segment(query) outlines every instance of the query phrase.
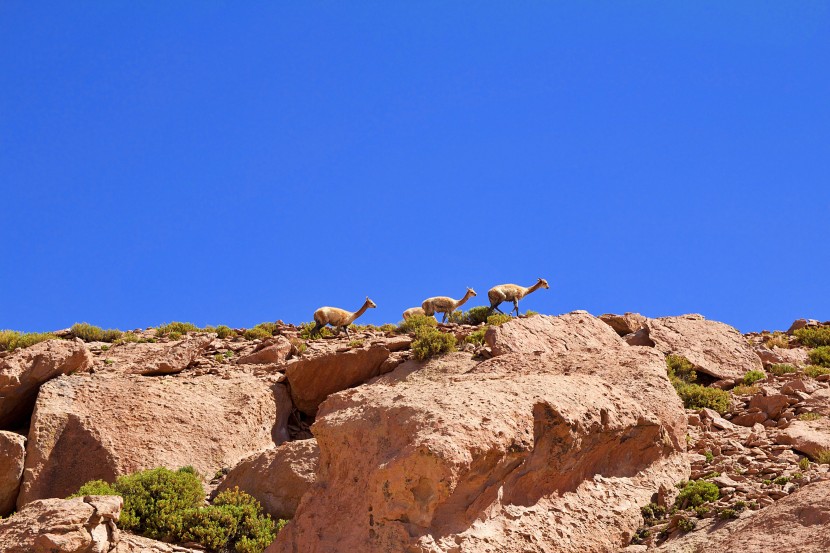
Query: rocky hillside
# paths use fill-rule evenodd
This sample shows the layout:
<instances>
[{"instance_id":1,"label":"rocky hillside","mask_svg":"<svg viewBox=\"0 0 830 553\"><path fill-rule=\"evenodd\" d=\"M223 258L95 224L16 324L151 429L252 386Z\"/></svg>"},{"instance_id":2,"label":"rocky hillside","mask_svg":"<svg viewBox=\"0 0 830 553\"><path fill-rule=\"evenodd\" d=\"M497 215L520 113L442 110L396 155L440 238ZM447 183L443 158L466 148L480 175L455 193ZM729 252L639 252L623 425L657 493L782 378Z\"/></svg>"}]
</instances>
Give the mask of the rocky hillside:
<instances>
[{"instance_id":1,"label":"rocky hillside","mask_svg":"<svg viewBox=\"0 0 830 553\"><path fill-rule=\"evenodd\" d=\"M403 327L354 327L350 336L308 339L308 329L278 322L249 329L165 327L120 334L80 328L31 339L12 337L0 354L0 517L0 550L59 552L167 552L221 547L206 538L173 544L155 539L147 526L123 518L124 501L107 494L66 499L90 480L109 482L147 469L193 467L202 480L205 506L237 488L253 496L273 519L290 520L267 548L267 552L396 551L415 552L712 551L793 543L797 551L825 551L830 510L830 347L830 324L801 320L786 332L742 334L727 325L695 315L650 319L634 314L593 316L577 311L561 316L494 317L488 323L429 326L418 320Z\"/></svg>"}]
</instances>

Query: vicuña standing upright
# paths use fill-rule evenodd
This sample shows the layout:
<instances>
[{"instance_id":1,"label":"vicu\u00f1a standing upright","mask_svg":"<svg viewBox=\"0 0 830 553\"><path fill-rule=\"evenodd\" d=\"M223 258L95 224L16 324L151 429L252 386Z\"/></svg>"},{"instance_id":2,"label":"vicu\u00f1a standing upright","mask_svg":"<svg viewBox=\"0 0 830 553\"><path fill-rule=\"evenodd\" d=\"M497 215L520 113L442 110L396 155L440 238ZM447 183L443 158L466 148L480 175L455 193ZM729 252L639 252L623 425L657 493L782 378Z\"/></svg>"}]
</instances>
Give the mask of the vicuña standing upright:
<instances>
[{"instance_id":1,"label":"vicu\u00f1a standing upright","mask_svg":"<svg viewBox=\"0 0 830 553\"><path fill-rule=\"evenodd\" d=\"M502 302L509 301L513 302L514 308L511 312L515 311L517 317L519 313L518 304L520 299L540 288L548 289L549 285L545 279L539 278L537 283L530 287L525 287L513 284L504 284L493 287L488 292L488 296L490 303L490 312L494 309L504 314L498 307Z\"/></svg>"},{"instance_id":2,"label":"vicu\u00f1a standing upright","mask_svg":"<svg viewBox=\"0 0 830 553\"><path fill-rule=\"evenodd\" d=\"M348 327L369 308L375 308L376 304L367 296L363 305L357 312L350 312L346 310L334 307L325 306L316 310L313 315L316 324L312 330L310 336L320 333L321 329L327 324L337 328L339 333L341 329L346 331L347 338L349 336Z\"/></svg>"},{"instance_id":3,"label":"vicu\u00f1a standing upright","mask_svg":"<svg viewBox=\"0 0 830 553\"><path fill-rule=\"evenodd\" d=\"M461 300L455 300L449 297L441 296L428 298L421 304L425 315L431 316L438 312L443 313L442 322L445 322L449 314L468 301L470 297L477 296L476 292L471 288L467 288L467 292Z\"/></svg>"}]
</instances>

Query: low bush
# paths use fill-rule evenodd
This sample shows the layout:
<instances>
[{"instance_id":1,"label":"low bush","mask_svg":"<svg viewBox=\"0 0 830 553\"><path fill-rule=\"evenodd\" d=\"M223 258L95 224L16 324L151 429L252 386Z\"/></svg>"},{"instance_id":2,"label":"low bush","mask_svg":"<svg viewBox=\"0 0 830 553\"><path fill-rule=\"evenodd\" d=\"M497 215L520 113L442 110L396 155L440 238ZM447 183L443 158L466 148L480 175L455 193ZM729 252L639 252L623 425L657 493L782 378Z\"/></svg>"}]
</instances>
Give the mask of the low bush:
<instances>
[{"instance_id":1,"label":"low bush","mask_svg":"<svg viewBox=\"0 0 830 553\"><path fill-rule=\"evenodd\" d=\"M330 328L327 326L322 327L319 332L314 334L314 336L311 335L316 323L312 322L302 323L299 328L299 335L302 339L307 340L314 338L323 337L329 337L334 335Z\"/></svg>"},{"instance_id":2,"label":"low bush","mask_svg":"<svg viewBox=\"0 0 830 553\"><path fill-rule=\"evenodd\" d=\"M755 370L751 370L745 374L742 381L745 386L750 386L757 382L766 378L766 374L762 371Z\"/></svg>"},{"instance_id":3,"label":"low bush","mask_svg":"<svg viewBox=\"0 0 830 553\"><path fill-rule=\"evenodd\" d=\"M678 379L686 383L690 383L695 381L697 376L694 370L694 365L683 356L673 355L667 355L666 358L667 369L670 380Z\"/></svg>"},{"instance_id":4,"label":"low bush","mask_svg":"<svg viewBox=\"0 0 830 553\"><path fill-rule=\"evenodd\" d=\"M443 353L447 353L455 350L456 340L454 334L441 332L435 328L428 326L422 326L415 331L415 338L411 345L411 349L413 356L416 360L422 361Z\"/></svg>"},{"instance_id":5,"label":"low bush","mask_svg":"<svg viewBox=\"0 0 830 553\"><path fill-rule=\"evenodd\" d=\"M641 508L641 513L646 523L650 524L657 520L662 520L666 515L666 508L655 503L651 503Z\"/></svg>"},{"instance_id":6,"label":"low bush","mask_svg":"<svg viewBox=\"0 0 830 553\"><path fill-rule=\"evenodd\" d=\"M816 326L814 327L808 327L796 330L794 334L805 347L814 348L825 346L830 346L830 326Z\"/></svg>"},{"instance_id":7,"label":"low bush","mask_svg":"<svg viewBox=\"0 0 830 553\"><path fill-rule=\"evenodd\" d=\"M364 339L354 339L356 340L351 340L348 344L349 347L354 348L359 348L363 347L364 343Z\"/></svg>"},{"instance_id":8,"label":"low bush","mask_svg":"<svg viewBox=\"0 0 830 553\"><path fill-rule=\"evenodd\" d=\"M685 517L681 517L678 522L678 527L681 531L685 532L689 532L695 529L697 525L697 521L693 518Z\"/></svg>"},{"instance_id":9,"label":"low bush","mask_svg":"<svg viewBox=\"0 0 830 553\"><path fill-rule=\"evenodd\" d=\"M810 461L808 457L802 457L804 458L800 459L798 464L800 469L800 470L805 471L809 469L810 465Z\"/></svg>"},{"instance_id":10,"label":"low bush","mask_svg":"<svg viewBox=\"0 0 830 553\"><path fill-rule=\"evenodd\" d=\"M465 338L465 341L472 344L481 345L485 344L485 335L488 327L485 326L474 331Z\"/></svg>"},{"instance_id":11,"label":"low bush","mask_svg":"<svg viewBox=\"0 0 830 553\"><path fill-rule=\"evenodd\" d=\"M263 322L257 325L253 328L257 328L264 329L272 335L278 330L278 325L274 322Z\"/></svg>"},{"instance_id":12,"label":"low bush","mask_svg":"<svg viewBox=\"0 0 830 553\"><path fill-rule=\"evenodd\" d=\"M197 332L202 330L192 323L186 322L172 322L161 325L156 328L157 334L160 337L167 337L171 339L178 339L190 332Z\"/></svg>"},{"instance_id":13,"label":"low bush","mask_svg":"<svg viewBox=\"0 0 830 553\"><path fill-rule=\"evenodd\" d=\"M85 323L75 323L70 329L71 335L86 342L104 341L105 342L113 342L122 337L122 331L115 329L109 329L105 330L99 327Z\"/></svg>"},{"instance_id":14,"label":"low bush","mask_svg":"<svg viewBox=\"0 0 830 553\"><path fill-rule=\"evenodd\" d=\"M212 549L220 551L233 551L237 553L260 553L276 538L276 525L269 515L262 514L262 507L258 501L246 493L236 488L218 493L212 505L187 511L183 517L183 531L179 539L183 541L194 541Z\"/></svg>"},{"instance_id":15,"label":"low bush","mask_svg":"<svg viewBox=\"0 0 830 553\"><path fill-rule=\"evenodd\" d=\"M214 330L216 333L218 338L223 339L230 337L234 337L237 335L236 331L225 325L219 325Z\"/></svg>"},{"instance_id":16,"label":"low bush","mask_svg":"<svg viewBox=\"0 0 830 553\"><path fill-rule=\"evenodd\" d=\"M491 311L489 307L483 306L477 306L479 307L474 307L464 312L458 316L458 322L465 324L476 326L485 323L490 315Z\"/></svg>"},{"instance_id":17,"label":"low bush","mask_svg":"<svg viewBox=\"0 0 830 553\"><path fill-rule=\"evenodd\" d=\"M824 375L830 374L830 368L813 365L809 365L803 369L806 376L813 378Z\"/></svg>"},{"instance_id":18,"label":"low bush","mask_svg":"<svg viewBox=\"0 0 830 553\"><path fill-rule=\"evenodd\" d=\"M815 462L819 464L826 464L830 465L830 450L819 450L815 455Z\"/></svg>"},{"instance_id":19,"label":"low bush","mask_svg":"<svg viewBox=\"0 0 830 553\"><path fill-rule=\"evenodd\" d=\"M9 330L0 331L0 351L13 351L19 348L25 348L40 342L52 339L58 339L58 337L50 333L25 333Z\"/></svg>"},{"instance_id":20,"label":"low bush","mask_svg":"<svg viewBox=\"0 0 830 553\"><path fill-rule=\"evenodd\" d=\"M727 508L721 510L718 514L719 518L723 520L738 518L738 513L735 509Z\"/></svg>"},{"instance_id":21,"label":"low bush","mask_svg":"<svg viewBox=\"0 0 830 553\"><path fill-rule=\"evenodd\" d=\"M393 325L394 324L387 323L378 328L380 329L379 330L385 333L389 333L393 332L397 330L397 326Z\"/></svg>"},{"instance_id":22,"label":"low bush","mask_svg":"<svg viewBox=\"0 0 830 553\"><path fill-rule=\"evenodd\" d=\"M692 364L685 357L673 355L667 355L666 360L669 379L686 408L693 409L711 408L722 414L729 408L729 394L722 390L692 383L698 378Z\"/></svg>"},{"instance_id":23,"label":"low bush","mask_svg":"<svg viewBox=\"0 0 830 553\"><path fill-rule=\"evenodd\" d=\"M254 326L256 327L250 329L246 329L243 333L244 338L248 340L263 339L270 338L273 334L266 329L258 326Z\"/></svg>"},{"instance_id":24,"label":"low bush","mask_svg":"<svg viewBox=\"0 0 830 553\"><path fill-rule=\"evenodd\" d=\"M803 421L813 421L822 418L822 414L815 412L806 412L808 413L803 413L798 416L798 420Z\"/></svg>"},{"instance_id":25,"label":"low bush","mask_svg":"<svg viewBox=\"0 0 830 553\"><path fill-rule=\"evenodd\" d=\"M437 327L437 322L434 317L422 315L415 315L406 320L402 321L398 326L397 331L400 333L413 333L422 328L433 328Z\"/></svg>"},{"instance_id":26,"label":"low bush","mask_svg":"<svg viewBox=\"0 0 830 553\"><path fill-rule=\"evenodd\" d=\"M823 367L830 367L830 346L821 346L812 350L808 353L808 357L812 365Z\"/></svg>"},{"instance_id":27,"label":"low bush","mask_svg":"<svg viewBox=\"0 0 830 553\"><path fill-rule=\"evenodd\" d=\"M125 343L135 343L143 341L137 334L131 331L127 331L122 333L120 337L113 341L113 345L117 345Z\"/></svg>"},{"instance_id":28,"label":"low bush","mask_svg":"<svg viewBox=\"0 0 830 553\"><path fill-rule=\"evenodd\" d=\"M487 319L487 326L498 326L510 321L513 318L509 315L501 314L496 314L490 315Z\"/></svg>"},{"instance_id":29,"label":"low bush","mask_svg":"<svg viewBox=\"0 0 830 553\"><path fill-rule=\"evenodd\" d=\"M773 347L777 347L785 349L789 348L789 337L784 333L780 331L775 331L772 335L768 335L763 337L763 345L769 349L772 349Z\"/></svg>"},{"instance_id":30,"label":"low bush","mask_svg":"<svg viewBox=\"0 0 830 553\"><path fill-rule=\"evenodd\" d=\"M767 367L767 371L777 376L781 376L785 374L793 373L797 372L796 367L790 364L773 364Z\"/></svg>"},{"instance_id":31,"label":"low bush","mask_svg":"<svg viewBox=\"0 0 830 553\"><path fill-rule=\"evenodd\" d=\"M760 386L755 386L739 385L734 387L731 391L736 396L754 395L760 391Z\"/></svg>"},{"instance_id":32,"label":"low bush","mask_svg":"<svg viewBox=\"0 0 830 553\"><path fill-rule=\"evenodd\" d=\"M710 482L698 480L698 481L691 480L683 484L680 492L675 502L675 506L679 509L684 509L688 507L696 507L704 503L718 500L720 496L718 486Z\"/></svg>"}]
</instances>

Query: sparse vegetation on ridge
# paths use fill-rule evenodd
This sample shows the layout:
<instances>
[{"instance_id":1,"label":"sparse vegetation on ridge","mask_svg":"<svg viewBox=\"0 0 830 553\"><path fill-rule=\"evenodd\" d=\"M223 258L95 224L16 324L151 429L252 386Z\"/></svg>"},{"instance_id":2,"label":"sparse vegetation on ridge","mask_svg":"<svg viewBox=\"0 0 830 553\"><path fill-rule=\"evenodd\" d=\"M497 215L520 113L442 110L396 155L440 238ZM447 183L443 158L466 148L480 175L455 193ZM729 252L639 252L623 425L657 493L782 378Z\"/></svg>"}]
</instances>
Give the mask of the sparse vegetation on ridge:
<instances>
[{"instance_id":1,"label":"sparse vegetation on ridge","mask_svg":"<svg viewBox=\"0 0 830 553\"><path fill-rule=\"evenodd\" d=\"M25 333L9 330L2 330L0 333L0 351L13 351L19 348L25 348L40 342L52 339L58 339L57 336L51 333Z\"/></svg>"},{"instance_id":2,"label":"sparse vegetation on ridge","mask_svg":"<svg viewBox=\"0 0 830 553\"><path fill-rule=\"evenodd\" d=\"M94 342L98 341L113 342L117 340L122 336L122 331L115 329L109 329L105 330L100 327L84 323L74 323L70 329L71 335L86 342Z\"/></svg>"},{"instance_id":3,"label":"sparse vegetation on ridge","mask_svg":"<svg viewBox=\"0 0 830 553\"><path fill-rule=\"evenodd\" d=\"M812 348L816 348L824 346L830 346L830 326L817 326L813 327L806 327L795 331L794 334L805 347Z\"/></svg>"},{"instance_id":4,"label":"sparse vegetation on ridge","mask_svg":"<svg viewBox=\"0 0 830 553\"><path fill-rule=\"evenodd\" d=\"M171 322L158 326L156 329L157 336L162 337L166 337L175 340L180 339L181 337L189 332L198 332L202 330L194 324L187 322Z\"/></svg>"},{"instance_id":5,"label":"sparse vegetation on ridge","mask_svg":"<svg viewBox=\"0 0 830 553\"><path fill-rule=\"evenodd\" d=\"M823 367L830 367L830 346L821 346L812 350L808 353L808 357L812 365Z\"/></svg>"},{"instance_id":6,"label":"sparse vegetation on ridge","mask_svg":"<svg viewBox=\"0 0 830 553\"><path fill-rule=\"evenodd\" d=\"M454 335L450 333L444 333L430 326L422 326L415 331L415 338L411 345L411 349L413 356L416 360L422 361L443 353L447 353L455 350L456 343L456 339Z\"/></svg>"}]
</instances>

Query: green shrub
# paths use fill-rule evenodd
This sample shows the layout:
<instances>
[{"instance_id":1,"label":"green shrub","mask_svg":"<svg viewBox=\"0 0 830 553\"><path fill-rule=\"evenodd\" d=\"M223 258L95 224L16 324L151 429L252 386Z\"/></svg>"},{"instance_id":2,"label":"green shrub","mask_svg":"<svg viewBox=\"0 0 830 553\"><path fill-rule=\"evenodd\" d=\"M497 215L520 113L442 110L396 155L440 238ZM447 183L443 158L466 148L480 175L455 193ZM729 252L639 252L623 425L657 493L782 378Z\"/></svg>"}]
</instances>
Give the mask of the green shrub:
<instances>
[{"instance_id":1,"label":"green shrub","mask_svg":"<svg viewBox=\"0 0 830 553\"><path fill-rule=\"evenodd\" d=\"M524 314L523 316L526 318L532 317L538 315L539 313L535 311L529 310L527 310Z\"/></svg>"},{"instance_id":2,"label":"green shrub","mask_svg":"<svg viewBox=\"0 0 830 553\"><path fill-rule=\"evenodd\" d=\"M82 485L76 493L69 496L68 498L83 497L89 495L119 495L114 486L113 485L102 480L93 480Z\"/></svg>"},{"instance_id":3,"label":"green shrub","mask_svg":"<svg viewBox=\"0 0 830 553\"><path fill-rule=\"evenodd\" d=\"M682 356L674 355L667 355L666 358L667 369L670 380L677 379L687 383L695 382L697 376L692 363Z\"/></svg>"},{"instance_id":4,"label":"green shrub","mask_svg":"<svg viewBox=\"0 0 830 553\"><path fill-rule=\"evenodd\" d=\"M450 333L443 333L429 326L422 326L415 331L415 338L411 345L411 350L415 359L421 361L428 359L436 355L450 352L455 350L456 343L456 339L454 335Z\"/></svg>"},{"instance_id":5,"label":"green shrub","mask_svg":"<svg viewBox=\"0 0 830 553\"><path fill-rule=\"evenodd\" d=\"M233 337L237 335L236 331L227 326L223 325L220 325L215 328L216 335L217 333L218 338L223 339L230 337Z\"/></svg>"},{"instance_id":6,"label":"green shrub","mask_svg":"<svg viewBox=\"0 0 830 553\"><path fill-rule=\"evenodd\" d=\"M364 343L364 339L354 339L356 340L351 340L348 344L349 347L354 348L359 348L363 347Z\"/></svg>"},{"instance_id":7,"label":"green shrub","mask_svg":"<svg viewBox=\"0 0 830 553\"><path fill-rule=\"evenodd\" d=\"M739 385L739 386L734 387L731 391L734 395L738 396L747 395L754 395L760 391L760 387L756 386Z\"/></svg>"},{"instance_id":8,"label":"green shrub","mask_svg":"<svg viewBox=\"0 0 830 553\"><path fill-rule=\"evenodd\" d=\"M397 330L397 327L392 324L388 323L383 325L378 329L384 333L388 333L393 332Z\"/></svg>"},{"instance_id":9,"label":"green shrub","mask_svg":"<svg viewBox=\"0 0 830 553\"><path fill-rule=\"evenodd\" d=\"M701 480L695 481L693 480L685 483L680 492L676 500L675 505L680 509L684 509L688 507L696 507L704 503L716 501L720 497L718 487L714 484L710 482Z\"/></svg>"},{"instance_id":10,"label":"green shrub","mask_svg":"<svg viewBox=\"0 0 830 553\"><path fill-rule=\"evenodd\" d=\"M766 378L766 374L762 371L755 370L751 370L745 374L742 381L745 386L750 386L757 382Z\"/></svg>"},{"instance_id":11,"label":"green shrub","mask_svg":"<svg viewBox=\"0 0 830 553\"><path fill-rule=\"evenodd\" d=\"M459 320L460 323L476 326L485 323L490 315L491 311L487 306L479 306L472 308L460 315Z\"/></svg>"},{"instance_id":12,"label":"green shrub","mask_svg":"<svg viewBox=\"0 0 830 553\"><path fill-rule=\"evenodd\" d=\"M485 342L485 335L488 327L485 326L474 331L465 338L466 342L479 345L483 345Z\"/></svg>"},{"instance_id":13,"label":"green shrub","mask_svg":"<svg viewBox=\"0 0 830 553\"><path fill-rule=\"evenodd\" d=\"M801 421L813 421L822 418L822 414L815 412L807 412L799 415L798 418Z\"/></svg>"},{"instance_id":14,"label":"green shrub","mask_svg":"<svg viewBox=\"0 0 830 553\"><path fill-rule=\"evenodd\" d=\"M796 330L794 334L805 347L814 348L825 346L830 346L830 326L816 326L814 327L808 327Z\"/></svg>"},{"instance_id":15,"label":"green shrub","mask_svg":"<svg viewBox=\"0 0 830 553\"><path fill-rule=\"evenodd\" d=\"M704 453L705 458L707 463L711 463L714 459L714 455L710 450L706 450Z\"/></svg>"},{"instance_id":16,"label":"green shrub","mask_svg":"<svg viewBox=\"0 0 830 553\"><path fill-rule=\"evenodd\" d=\"M510 315L500 314L496 314L490 315L487 319L487 326L498 326L505 323L513 319Z\"/></svg>"},{"instance_id":17,"label":"green shrub","mask_svg":"<svg viewBox=\"0 0 830 553\"><path fill-rule=\"evenodd\" d=\"M777 347L785 349L789 348L789 340L788 336L784 333L780 331L775 331L772 335L764 336L763 341L763 345L769 349L772 349L773 347Z\"/></svg>"},{"instance_id":18,"label":"green shrub","mask_svg":"<svg viewBox=\"0 0 830 553\"><path fill-rule=\"evenodd\" d=\"M200 328L193 324L188 322L171 322L159 326L156 330L159 337L167 337L173 339L178 339L183 335L185 335L189 332L197 332L201 330Z\"/></svg>"},{"instance_id":19,"label":"green shrub","mask_svg":"<svg viewBox=\"0 0 830 553\"><path fill-rule=\"evenodd\" d=\"M718 515L720 519L726 520L727 519L733 519L738 517L738 513L735 509L727 508L721 510Z\"/></svg>"},{"instance_id":20,"label":"green shrub","mask_svg":"<svg viewBox=\"0 0 830 553\"><path fill-rule=\"evenodd\" d=\"M117 345L125 343L135 343L143 341L137 334L131 331L123 332L120 337L113 341L113 345Z\"/></svg>"},{"instance_id":21,"label":"green shrub","mask_svg":"<svg viewBox=\"0 0 830 553\"><path fill-rule=\"evenodd\" d=\"M40 342L53 339L58 339L58 337L51 333L22 333L10 330L0 331L0 351L13 351L19 348L25 348Z\"/></svg>"},{"instance_id":22,"label":"green shrub","mask_svg":"<svg viewBox=\"0 0 830 553\"><path fill-rule=\"evenodd\" d=\"M107 342L113 342L119 339L122 335L121 331L114 329L109 329L105 330L99 327L85 323L76 323L70 328L70 332L74 337L79 338L86 342L102 341Z\"/></svg>"},{"instance_id":23,"label":"green shrub","mask_svg":"<svg viewBox=\"0 0 830 553\"><path fill-rule=\"evenodd\" d=\"M299 328L300 332L299 334L301 338L307 340L312 339L318 337L329 337L334 335L329 327L325 326L320 329L319 334L311 335L316 323L312 322L302 323Z\"/></svg>"},{"instance_id":24,"label":"green shrub","mask_svg":"<svg viewBox=\"0 0 830 553\"><path fill-rule=\"evenodd\" d=\"M412 333L422 328L433 328L437 327L437 322L434 317L422 315L415 315L406 320L402 321L399 325L397 331L400 333Z\"/></svg>"},{"instance_id":25,"label":"green shrub","mask_svg":"<svg viewBox=\"0 0 830 553\"><path fill-rule=\"evenodd\" d=\"M816 348L812 350L808 353L808 357L812 365L816 365L822 367L830 367L830 346L822 346Z\"/></svg>"},{"instance_id":26,"label":"green shrub","mask_svg":"<svg viewBox=\"0 0 830 553\"><path fill-rule=\"evenodd\" d=\"M815 458L815 462L819 464L830 464L830 450L824 449L826 450L821 450L816 453Z\"/></svg>"},{"instance_id":27,"label":"green shrub","mask_svg":"<svg viewBox=\"0 0 830 553\"><path fill-rule=\"evenodd\" d=\"M701 517L705 517L710 511L710 507L704 504L705 505L700 505L694 508L694 510L697 516Z\"/></svg>"},{"instance_id":28,"label":"green shrub","mask_svg":"<svg viewBox=\"0 0 830 553\"><path fill-rule=\"evenodd\" d=\"M224 514L223 519L235 521L229 526L235 529L229 533L227 541L221 547L240 553L260 553L276 538L276 526L270 516L262 513L262 508L259 502L251 496L235 488L220 493L214 500L212 506L206 507L200 511L217 510Z\"/></svg>"},{"instance_id":29,"label":"green shrub","mask_svg":"<svg viewBox=\"0 0 830 553\"><path fill-rule=\"evenodd\" d=\"M660 520L664 518L666 514L666 508L655 503L651 503L641 508L641 513L646 523L650 524L657 520Z\"/></svg>"},{"instance_id":30,"label":"green shrub","mask_svg":"<svg viewBox=\"0 0 830 553\"><path fill-rule=\"evenodd\" d=\"M810 461L808 457L802 457L804 458L800 459L798 464L801 471L806 471L809 469L810 465Z\"/></svg>"},{"instance_id":31,"label":"green shrub","mask_svg":"<svg viewBox=\"0 0 830 553\"><path fill-rule=\"evenodd\" d=\"M263 339L270 338L272 335L272 333L261 327L257 326L250 329L245 330L243 334L244 338L248 340Z\"/></svg>"},{"instance_id":32,"label":"green shrub","mask_svg":"<svg viewBox=\"0 0 830 553\"><path fill-rule=\"evenodd\" d=\"M267 331L270 335L274 335L274 334L278 329L278 325L274 322L264 322L256 325L254 328L259 328Z\"/></svg>"},{"instance_id":33,"label":"green shrub","mask_svg":"<svg viewBox=\"0 0 830 553\"><path fill-rule=\"evenodd\" d=\"M815 378L822 375L830 374L830 368L813 365L809 365L803 369L804 373L811 378Z\"/></svg>"},{"instance_id":34,"label":"green shrub","mask_svg":"<svg viewBox=\"0 0 830 553\"><path fill-rule=\"evenodd\" d=\"M697 525L697 521L693 518L683 517L678 522L678 527L681 531L685 532L689 532L695 529Z\"/></svg>"},{"instance_id":35,"label":"green shrub","mask_svg":"<svg viewBox=\"0 0 830 553\"><path fill-rule=\"evenodd\" d=\"M785 374L794 373L798 370L793 365L787 364L774 364L767 367L767 371L777 376L781 376Z\"/></svg>"},{"instance_id":36,"label":"green shrub","mask_svg":"<svg viewBox=\"0 0 830 553\"><path fill-rule=\"evenodd\" d=\"M773 481L774 484L780 485L782 486L790 482L790 478L786 476L782 476L775 478Z\"/></svg>"},{"instance_id":37,"label":"green shrub","mask_svg":"<svg viewBox=\"0 0 830 553\"><path fill-rule=\"evenodd\" d=\"M686 408L693 409L711 408L722 414L729 408L729 394L722 390L691 383L698 378L692 364L685 357L674 355L666 355L666 362L669 379Z\"/></svg>"}]
</instances>

